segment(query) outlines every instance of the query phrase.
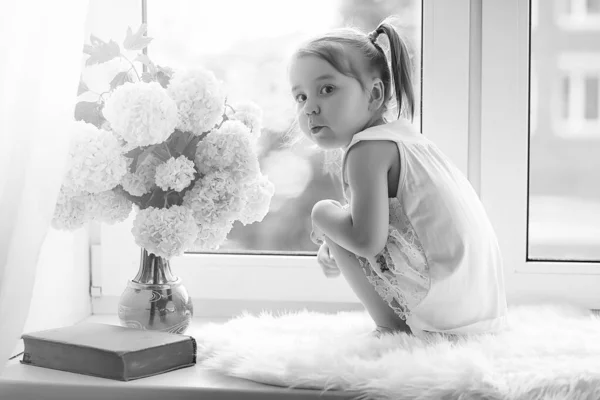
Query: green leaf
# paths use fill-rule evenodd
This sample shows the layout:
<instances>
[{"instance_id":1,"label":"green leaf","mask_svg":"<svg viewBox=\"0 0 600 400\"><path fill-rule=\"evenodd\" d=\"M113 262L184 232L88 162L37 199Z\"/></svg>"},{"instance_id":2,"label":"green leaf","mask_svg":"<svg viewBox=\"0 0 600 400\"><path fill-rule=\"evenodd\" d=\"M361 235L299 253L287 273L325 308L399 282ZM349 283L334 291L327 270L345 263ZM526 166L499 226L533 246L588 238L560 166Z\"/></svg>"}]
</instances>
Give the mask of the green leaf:
<instances>
[{"instance_id":1,"label":"green leaf","mask_svg":"<svg viewBox=\"0 0 600 400\"><path fill-rule=\"evenodd\" d=\"M145 162L146 158L152 154L156 145L151 145L144 148L144 149L138 156L136 161L134 162L135 166L136 171L138 169L137 168Z\"/></svg>"},{"instance_id":2,"label":"green leaf","mask_svg":"<svg viewBox=\"0 0 600 400\"><path fill-rule=\"evenodd\" d=\"M123 47L127 50L141 50L147 47L148 45L153 39L149 37L145 36L147 29L147 25L142 23L137 32L133 35L131 27L128 27L127 34L125 39L123 43Z\"/></svg>"},{"instance_id":3,"label":"green leaf","mask_svg":"<svg viewBox=\"0 0 600 400\"><path fill-rule=\"evenodd\" d=\"M94 125L100 129L105 120L101 112L102 105L98 103L94 102L88 102L82 101L77 103L74 112L74 116L76 121L83 121Z\"/></svg>"},{"instance_id":4,"label":"green leaf","mask_svg":"<svg viewBox=\"0 0 600 400\"><path fill-rule=\"evenodd\" d=\"M167 147L164 143L157 144L151 145L144 149L138 156L136 164L136 169L145 162L147 158L151 155L157 158L162 162L166 162L171 156Z\"/></svg>"},{"instance_id":5,"label":"green leaf","mask_svg":"<svg viewBox=\"0 0 600 400\"><path fill-rule=\"evenodd\" d=\"M124 154L126 155L124 156L133 160L131 164L130 163L129 172L135 173L134 172L136 171L137 167L137 161L140 155L144 152L145 148L146 147L137 147Z\"/></svg>"},{"instance_id":6,"label":"green leaf","mask_svg":"<svg viewBox=\"0 0 600 400\"><path fill-rule=\"evenodd\" d=\"M93 43L90 56L86 61L86 66L103 63L112 60L120 55L120 49L119 45L115 42L111 40L108 44L103 42L95 44Z\"/></svg>"},{"instance_id":7,"label":"green leaf","mask_svg":"<svg viewBox=\"0 0 600 400\"><path fill-rule=\"evenodd\" d=\"M110 83L111 90L113 90L122 85L126 82L133 82L128 72L129 71L122 71L116 75Z\"/></svg>"},{"instance_id":8,"label":"green leaf","mask_svg":"<svg viewBox=\"0 0 600 400\"><path fill-rule=\"evenodd\" d=\"M163 162L166 162L171 156L170 152L167 146L163 143L157 145L155 145L152 154L154 155Z\"/></svg>"},{"instance_id":9,"label":"green leaf","mask_svg":"<svg viewBox=\"0 0 600 400\"><path fill-rule=\"evenodd\" d=\"M169 192L166 197L168 207L172 206L173 205L178 205L178 206L182 205L183 201L183 197L180 193L176 192Z\"/></svg>"},{"instance_id":10,"label":"green leaf","mask_svg":"<svg viewBox=\"0 0 600 400\"><path fill-rule=\"evenodd\" d=\"M174 72L171 68L167 67L161 67L160 64L157 68L156 78L163 88L167 88L167 87Z\"/></svg>"},{"instance_id":11,"label":"green leaf","mask_svg":"<svg viewBox=\"0 0 600 400\"><path fill-rule=\"evenodd\" d=\"M148 72L143 72L141 78L142 81L146 83L153 82L154 80L154 79L153 75Z\"/></svg>"},{"instance_id":12,"label":"green leaf","mask_svg":"<svg viewBox=\"0 0 600 400\"><path fill-rule=\"evenodd\" d=\"M166 142L171 154L175 158L182 154L185 149L189 143L195 136L190 132L184 132L179 130L175 130L175 132L170 136Z\"/></svg>"},{"instance_id":13,"label":"green leaf","mask_svg":"<svg viewBox=\"0 0 600 400\"><path fill-rule=\"evenodd\" d=\"M89 89L86 84L83 80L80 80L78 89L77 96L78 96L84 93L89 91Z\"/></svg>"},{"instance_id":14,"label":"green leaf","mask_svg":"<svg viewBox=\"0 0 600 400\"><path fill-rule=\"evenodd\" d=\"M159 187L156 187L151 193L150 197L148 199L144 204L144 208L152 207L159 208L164 208L165 201L165 197L166 193Z\"/></svg>"},{"instance_id":15,"label":"green leaf","mask_svg":"<svg viewBox=\"0 0 600 400\"><path fill-rule=\"evenodd\" d=\"M93 48L91 45L85 44L84 43L83 52L84 53L90 55L92 54Z\"/></svg>"},{"instance_id":16,"label":"green leaf","mask_svg":"<svg viewBox=\"0 0 600 400\"><path fill-rule=\"evenodd\" d=\"M90 34L90 41L92 46L94 47L106 44L106 42L105 42L93 34Z\"/></svg>"},{"instance_id":17,"label":"green leaf","mask_svg":"<svg viewBox=\"0 0 600 400\"><path fill-rule=\"evenodd\" d=\"M134 61L137 61L142 63L148 67L149 69L150 74L154 76L157 72L157 68L147 55L143 54L138 54Z\"/></svg>"},{"instance_id":18,"label":"green leaf","mask_svg":"<svg viewBox=\"0 0 600 400\"><path fill-rule=\"evenodd\" d=\"M203 137L204 136L194 136L188 143L181 153L181 154L187 158L192 161L195 161L195 156L198 143L200 142Z\"/></svg>"}]
</instances>

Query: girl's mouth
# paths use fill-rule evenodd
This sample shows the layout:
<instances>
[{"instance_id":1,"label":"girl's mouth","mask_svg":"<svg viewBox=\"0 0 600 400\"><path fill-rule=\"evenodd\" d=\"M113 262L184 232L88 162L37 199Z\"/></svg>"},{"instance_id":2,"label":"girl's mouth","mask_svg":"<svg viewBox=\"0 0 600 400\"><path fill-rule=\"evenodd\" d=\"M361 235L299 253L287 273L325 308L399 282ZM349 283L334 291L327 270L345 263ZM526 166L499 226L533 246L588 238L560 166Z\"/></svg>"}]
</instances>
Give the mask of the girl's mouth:
<instances>
[{"instance_id":1,"label":"girl's mouth","mask_svg":"<svg viewBox=\"0 0 600 400\"><path fill-rule=\"evenodd\" d=\"M320 132L324 127L322 126L316 126L311 128L310 129L312 134L316 134Z\"/></svg>"}]
</instances>

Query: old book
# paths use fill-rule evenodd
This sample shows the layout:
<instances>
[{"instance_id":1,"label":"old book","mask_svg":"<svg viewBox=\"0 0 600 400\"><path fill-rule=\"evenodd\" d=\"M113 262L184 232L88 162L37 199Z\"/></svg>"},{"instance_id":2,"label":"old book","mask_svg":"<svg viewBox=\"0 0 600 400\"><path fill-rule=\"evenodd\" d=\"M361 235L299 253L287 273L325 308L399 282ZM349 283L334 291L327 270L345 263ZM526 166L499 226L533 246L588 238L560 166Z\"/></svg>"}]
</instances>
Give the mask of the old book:
<instances>
[{"instance_id":1,"label":"old book","mask_svg":"<svg viewBox=\"0 0 600 400\"><path fill-rule=\"evenodd\" d=\"M193 337L184 335L155 331L142 330L112 325L95 323L80 323L72 326L35 332L22 335L24 343L24 351L21 363L30 365L117 380L126 381L150 376L194 365L196 361L196 343Z\"/></svg>"}]
</instances>

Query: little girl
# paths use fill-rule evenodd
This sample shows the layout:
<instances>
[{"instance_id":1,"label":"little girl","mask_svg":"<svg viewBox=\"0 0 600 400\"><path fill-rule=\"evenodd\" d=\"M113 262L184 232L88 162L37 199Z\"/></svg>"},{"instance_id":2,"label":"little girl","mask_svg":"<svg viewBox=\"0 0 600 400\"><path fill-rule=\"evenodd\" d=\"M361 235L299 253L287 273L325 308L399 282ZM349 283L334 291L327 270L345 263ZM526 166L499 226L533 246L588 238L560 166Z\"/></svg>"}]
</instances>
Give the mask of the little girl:
<instances>
[{"instance_id":1,"label":"little girl","mask_svg":"<svg viewBox=\"0 0 600 400\"><path fill-rule=\"evenodd\" d=\"M347 207L333 200L321 200L312 209L313 241L321 245L318 258L330 271L333 264L337 266L377 326L376 335L401 331L416 334L435 332L458 335L497 332L506 326L506 304L502 260L495 232L477 195L464 175L428 138L418 132L412 124L415 102L411 78L411 65L406 46L388 19L368 35L353 29L340 29L306 43L294 53L289 71L292 93L297 105L297 119L301 130L322 149L343 149L341 178ZM393 95L397 100L398 120L387 121L384 117ZM381 35L388 36L391 65L377 38ZM401 116L403 110L410 120Z\"/></svg>"}]
</instances>

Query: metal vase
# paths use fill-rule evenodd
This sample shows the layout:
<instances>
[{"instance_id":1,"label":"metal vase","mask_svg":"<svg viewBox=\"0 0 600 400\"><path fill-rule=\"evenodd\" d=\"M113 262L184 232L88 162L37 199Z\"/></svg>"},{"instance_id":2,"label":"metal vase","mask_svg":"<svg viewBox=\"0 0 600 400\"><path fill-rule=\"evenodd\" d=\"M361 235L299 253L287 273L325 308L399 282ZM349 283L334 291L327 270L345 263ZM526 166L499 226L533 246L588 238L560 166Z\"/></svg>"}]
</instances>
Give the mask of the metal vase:
<instances>
[{"instance_id":1,"label":"metal vase","mask_svg":"<svg viewBox=\"0 0 600 400\"><path fill-rule=\"evenodd\" d=\"M126 288L120 298L118 309L118 315L122 326L146 330L154 330L181 334L185 333L191 322L193 315L193 306L192 301L180 278L172 274L168 260L150 253L146 249L141 249L141 256L139 270L134 279L129 281Z\"/></svg>"}]
</instances>

